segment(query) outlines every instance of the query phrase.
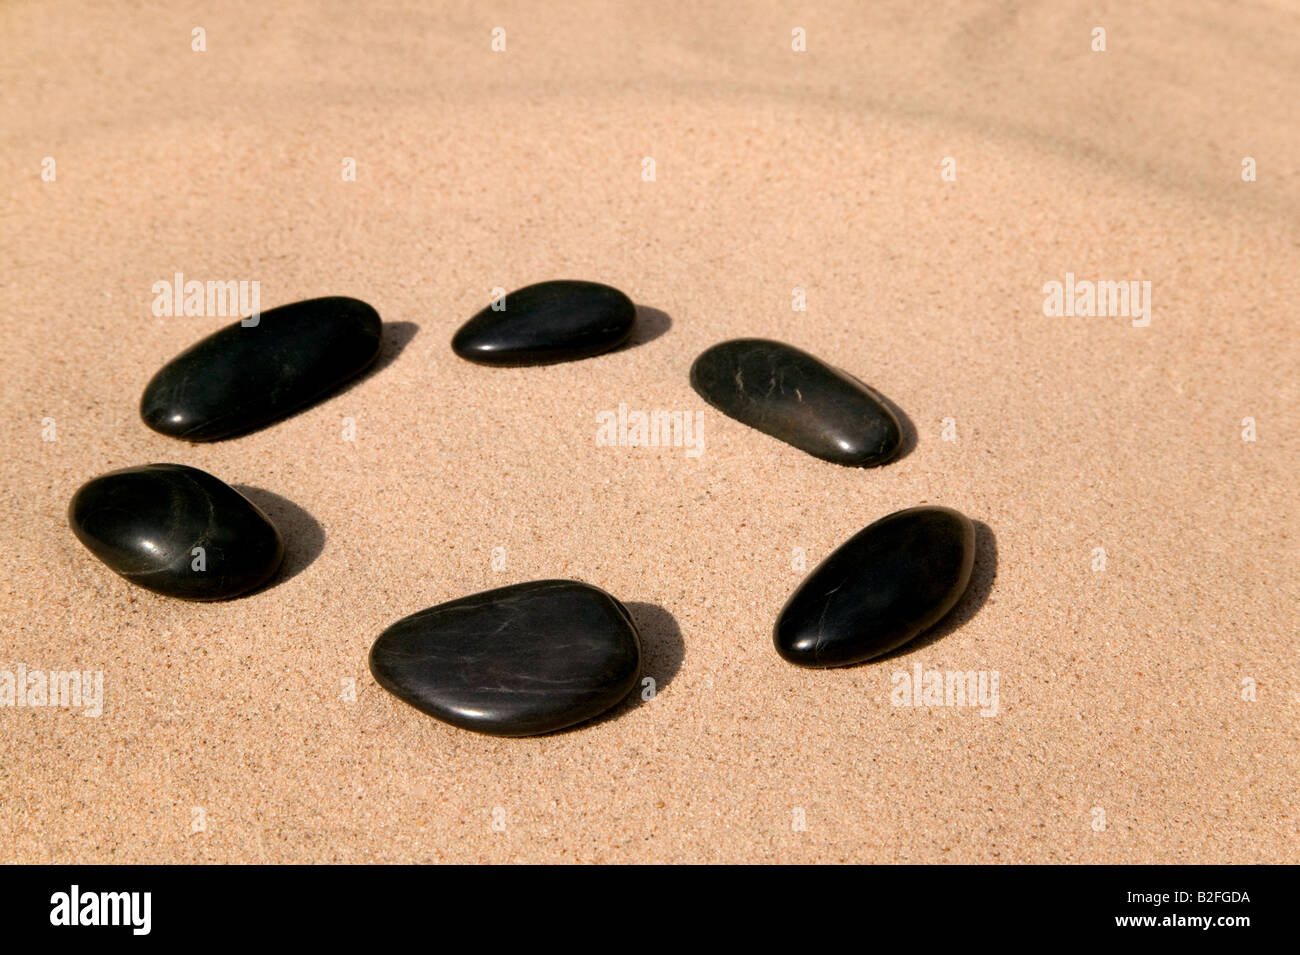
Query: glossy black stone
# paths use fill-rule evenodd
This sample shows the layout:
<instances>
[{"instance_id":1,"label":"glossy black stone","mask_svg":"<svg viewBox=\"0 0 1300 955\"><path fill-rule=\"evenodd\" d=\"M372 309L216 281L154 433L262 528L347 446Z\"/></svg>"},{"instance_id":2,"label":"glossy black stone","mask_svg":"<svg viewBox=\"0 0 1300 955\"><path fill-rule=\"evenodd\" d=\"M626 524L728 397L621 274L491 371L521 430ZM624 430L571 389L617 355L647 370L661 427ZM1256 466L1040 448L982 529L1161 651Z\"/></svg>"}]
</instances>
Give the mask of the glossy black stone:
<instances>
[{"instance_id":1,"label":"glossy black stone","mask_svg":"<svg viewBox=\"0 0 1300 955\"><path fill-rule=\"evenodd\" d=\"M828 556L798 587L779 614L773 635L777 652L787 661L809 667L835 667L867 661L898 648L935 624L956 604L969 583L974 560L975 534L972 521L951 508L924 506L895 512L868 526Z\"/></svg>"},{"instance_id":2,"label":"glossy black stone","mask_svg":"<svg viewBox=\"0 0 1300 955\"><path fill-rule=\"evenodd\" d=\"M147 385L139 411L147 426L163 434L195 442L219 440L244 433L286 416L321 397L368 367L380 353L382 322L374 309L362 301L344 297L327 297L299 302L262 312L256 325L231 324L192 346L161 368Z\"/></svg>"},{"instance_id":3,"label":"glossy black stone","mask_svg":"<svg viewBox=\"0 0 1300 955\"><path fill-rule=\"evenodd\" d=\"M452 350L462 358L481 364L500 366L545 364L589 357L613 349L628 339L636 317L634 302L622 292L609 286L586 281L556 280L527 286L505 296L505 309L497 312L489 305L460 327L452 339Z\"/></svg>"},{"instance_id":4,"label":"glossy black stone","mask_svg":"<svg viewBox=\"0 0 1300 955\"><path fill-rule=\"evenodd\" d=\"M899 421L878 395L851 377L807 353L783 343L761 339L735 339L710 347L695 360L690 371L691 386L712 406L743 423L827 461L844 465L864 467L883 464L895 456L902 442Z\"/></svg>"},{"instance_id":5,"label":"glossy black stone","mask_svg":"<svg viewBox=\"0 0 1300 955\"><path fill-rule=\"evenodd\" d=\"M565 580L543 580L491 590L437 605L396 622L378 637L370 653L370 670L380 685L417 709L459 727L498 736L525 736L551 732L588 720L619 702L634 687L639 669L640 637L626 608L607 592L583 583Z\"/></svg>"},{"instance_id":6,"label":"glossy black stone","mask_svg":"<svg viewBox=\"0 0 1300 955\"><path fill-rule=\"evenodd\" d=\"M109 568L131 582L164 595L198 601L222 600L247 592L266 582L280 566L284 551L280 534L263 512L233 488L205 471L177 464L151 464L111 472L90 480L77 491L69 506L68 521L77 538Z\"/></svg>"}]
</instances>

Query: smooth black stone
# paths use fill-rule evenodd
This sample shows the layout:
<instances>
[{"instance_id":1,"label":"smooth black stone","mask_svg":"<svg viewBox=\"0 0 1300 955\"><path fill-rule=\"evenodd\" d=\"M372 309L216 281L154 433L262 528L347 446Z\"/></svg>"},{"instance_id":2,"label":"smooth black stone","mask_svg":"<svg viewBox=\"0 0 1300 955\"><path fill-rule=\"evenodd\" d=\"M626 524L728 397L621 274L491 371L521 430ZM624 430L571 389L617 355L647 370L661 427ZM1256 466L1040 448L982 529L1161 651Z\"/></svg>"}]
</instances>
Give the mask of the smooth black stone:
<instances>
[{"instance_id":1,"label":"smooth black stone","mask_svg":"<svg viewBox=\"0 0 1300 955\"><path fill-rule=\"evenodd\" d=\"M140 413L147 426L163 434L195 442L219 440L241 434L284 417L318 399L368 367L379 355L383 325L377 312L365 302L345 297L326 297L299 302L262 312L258 324L246 327L237 321L195 344L162 367L149 382L142 397Z\"/></svg>"},{"instance_id":2,"label":"smooth black stone","mask_svg":"<svg viewBox=\"0 0 1300 955\"><path fill-rule=\"evenodd\" d=\"M626 294L610 286L586 281L558 280L531 285L506 295L503 311L495 311L489 306L476 314L457 331L452 340L453 351L462 358L485 365L504 366L546 364L589 357L612 349L627 341L635 320L635 305Z\"/></svg>"},{"instance_id":3,"label":"smooth black stone","mask_svg":"<svg viewBox=\"0 0 1300 955\"><path fill-rule=\"evenodd\" d=\"M386 629L376 640L370 654L370 670L380 685L417 709L456 726L491 735L524 736L551 732L591 719L620 701L635 686L640 660L640 637L626 608L608 593L586 584L567 580L545 580L498 588L441 604L404 618Z\"/></svg>"},{"instance_id":4,"label":"smooth black stone","mask_svg":"<svg viewBox=\"0 0 1300 955\"><path fill-rule=\"evenodd\" d=\"M262 511L232 487L204 471L178 464L152 464L115 471L92 479L78 490L69 505L68 520L77 538L108 567L131 582L164 595L198 601L222 600L247 592L266 582L280 566L284 550L279 532ZM195 571L193 548L204 548L206 568Z\"/></svg>"},{"instance_id":5,"label":"smooth black stone","mask_svg":"<svg viewBox=\"0 0 1300 955\"><path fill-rule=\"evenodd\" d=\"M895 512L868 526L828 556L799 586L782 609L775 626L774 641L778 653L789 662L809 667L835 667L867 661L900 647L938 622L957 602L969 583L974 560L975 534L971 521L959 512L945 507L923 506Z\"/></svg>"},{"instance_id":6,"label":"smooth black stone","mask_svg":"<svg viewBox=\"0 0 1300 955\"><path fill-rule=\"evenodd\" d=\"M695 360L690 371L691 386L712 406L739 421L822 459L838 464L863 467L883 464L895 456L902 442L899 421L881 398L860 382L807 353L783 343L761 339L735 339L710 347Z\"/></svg>"}]
</instances>

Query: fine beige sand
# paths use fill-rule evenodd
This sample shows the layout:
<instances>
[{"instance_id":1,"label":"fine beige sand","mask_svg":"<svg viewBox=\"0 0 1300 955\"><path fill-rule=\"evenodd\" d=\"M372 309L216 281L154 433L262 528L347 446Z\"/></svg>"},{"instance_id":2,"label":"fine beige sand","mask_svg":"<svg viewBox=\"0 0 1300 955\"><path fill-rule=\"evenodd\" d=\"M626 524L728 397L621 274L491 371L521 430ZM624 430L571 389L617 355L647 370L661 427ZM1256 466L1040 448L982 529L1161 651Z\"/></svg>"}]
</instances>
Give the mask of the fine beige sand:
<instances>
[{"instance_id":1,"label":"fine beige sand","mask_svg":"<svg viewBox=\"0 0 1300 955\"><path fill-rule=\"evenodd\" d=\"M88 4L59 1L0 4L3 224L0 521L0 671L102 671L103 715L77 708L0 706L0 859L21 862L522 861L1277 862L1297 859L1300 681L1297 653L1297 304L1300 300L1300 10L1294 2L755 4L674 3ZM595 723L544 739L494 740L436 723L378 689L365 665L372 639L396 618L489 587L546 577L576 577L609 590L632 608L654 686ZM149 432L136 413L143 385L165 361L230 318L154 316L152 285L180 272L192 280L259 281L263 308L330 293L367 299L389 324L378 370L312 409L242 439L195 447ZM878 516L925 502L953 505L982 524L973 588L948 622L894 658L841 671L804 671L781 662L770 645L774 617L807 568ZM129 585L91 557L67 528L66 507L76 487L99 472L158 460L196 465L247 491L282 527L290 554L275 586L214 606L164 599ZM894 400L914 430L905 457L879 470L847 470L810 457L709 410L687 383L691 359L709 344L734 336L776 337L835 362ZM500 371L457 360L448 343L459 324L503 289L564 276L618 285L643 307L635 346L582 362ZM597 413L628 409L703 412L705 451L598 446ZM1044 315L1045 282L1150 281L1150 319ZM926 670L998 673L998 708L893 705L896 674Z\"/></svg>"}]
</instances>

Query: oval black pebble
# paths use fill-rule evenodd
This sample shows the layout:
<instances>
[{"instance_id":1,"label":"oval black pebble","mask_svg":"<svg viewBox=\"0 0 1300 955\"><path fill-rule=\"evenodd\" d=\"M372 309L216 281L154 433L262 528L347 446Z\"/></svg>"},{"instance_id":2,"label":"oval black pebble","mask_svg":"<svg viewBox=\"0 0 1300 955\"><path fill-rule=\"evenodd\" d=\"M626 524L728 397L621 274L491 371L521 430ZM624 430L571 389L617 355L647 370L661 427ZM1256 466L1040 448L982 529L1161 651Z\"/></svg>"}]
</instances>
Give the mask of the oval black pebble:
<instances>
[{"instance_id":1,"label":"oval black pebble","mask_svg":"<svg viewBox=\"0 0 1300 955\"><path fill-rule=\"evenodd\" d=\"M92 479L78 490L69 505L68 520L77 538L108 567L131 582L164 595L198 601L222 600L242 594L265 583L276 571L284 554L280 533L259 508L224 482L201 470L177 464L152 464L115 471Z\"/></svg>"},{"instance_id":2,"label":"oval black pebble","mask_svg":"<svg viewBox=\"0 0 1300 955\"><path fill-rule=\"evenodd\" d=\"M444 603L404 618L386 629L376 640L370 654L370 670L379 684L397 697L428 714L459 727L491 735L524 736L551 732L592 718L619 702L635 686L640 660L640 638L629 613L617 599L596 587L569 580L545 580L503 587Z\"/></svg>"},{"instance_id":3,"label":"oval black pebble","mask_svg":"<svg viewBox=\"0 0 1300 955\"><path fill-rule=\"evenodd\" d=\"M777 651L787 661L809 667L834 667L867 661L898 648L938 622L956 604L969 583L974 560L975 536L972 521L951 508L924 506L895 512L868 526L828 556L798 587L779 614L773 637Z\"/></svg>"},{"instance_id":4,"label":"oval black pebble","mask_svg":"<svg viewBox=\"0 0 1300 955\"><path fill-rule=\"evenodd\" d=\"M546 364L583 358L611 350L628 340L635 320L635 305L626 294L610 286L586 281L558 280L530 285L505 296L503 311L488 306L467 321L454 335L451 347L458 356L476 363L499 366Z\"/></svg>"},{"instance_id":5,"label":"oval black pebble","mask_svg":"<svg viewBox=\"0 0 1300 955\"><path fill-rule=\"evenodd\" d=\"M739 421L817 457L838 464L863 467L883 464L895 456L901 444L901 430L897 418L879 396L852 378L807 353L783 343L761 339L735 339L710 347L695 360L690 371L691 386L712 406Z\"/></svg>"},{"instance_id":6,"label":"oval black pebble","mask_svg":"<svg viewBox=\"0 0 1300 955\"><path fill-rule=\"evenodd\" d=\"M284 417L319 398L367 368L379 354L383 327L378 313L366 303L346 297L326 297L299 302L262 312L255 326L235 323L205 338L167 363L149 382L142 397L140 413L147 426L163 434L196 442L218 440L240 434Z\"/></svg>"}]
</instances>

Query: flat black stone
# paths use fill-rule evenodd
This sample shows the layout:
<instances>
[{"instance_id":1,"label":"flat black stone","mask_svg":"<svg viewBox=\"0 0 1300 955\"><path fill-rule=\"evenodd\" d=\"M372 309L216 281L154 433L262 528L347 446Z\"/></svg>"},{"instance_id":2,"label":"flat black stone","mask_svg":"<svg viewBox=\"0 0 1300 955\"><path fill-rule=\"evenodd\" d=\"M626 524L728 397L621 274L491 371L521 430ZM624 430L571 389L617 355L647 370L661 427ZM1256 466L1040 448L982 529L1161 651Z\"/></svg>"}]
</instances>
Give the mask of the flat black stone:
<instances>
[{"instance_id":1,"label":"flat black stone","mask_svg":"<svg viewBox=\"0 0 1300 955\"><path fill-rule=\"evenodd\" d=\"M935 624L956 604L969 583L974 560L975 536L972 521L951 508L924 506L895 512L868 526L828 556L797 588L779 615L773 636L777 652L787 661L809 667L835 667L866 661L897 649Z\"/></svg>"},{"instance_id":2,"label":"flat black stone","mask_svg":"<svg viewBox=\"0 0 1300 955\"><path fill-rule=\"evenodd\" d=\"M822 459L838 464L863 467L883 464L895 456L901 444L901 431L898 420L879 395L851 377L807 353L783 343L761 339L736 339L714 345L697 357L690 371L691 386L712 406L739 421Z\"/></svg>"},{"instance_id":3,"label":"flat black stone","mask_svg":"<svg viewBox=\"0 0 1300 955\"><path fill-rule=\"evenodd\" d=\"M620 701L634 687L639 669L640 640L627 608L606 592L583 583L565 580L545 580L498 588L441 604L399 620L379 635L370 652L370 670L380 685L417 709L459 727L497 736L523 736L547 733L591 719Z\"/></svg>"},{"instance_id":4,"label":"flat black stone","mask_svg":"<svg viewBox=\"0 0 1300 955\"><path fill-rule=\"evenodd\" d=\"M164 595L198 601L220 600L236 596L262 585L276 572L284 553L280 533L261 510L223 481L201 470L177 464L151 464L111 472L90 480L77 491L69 505L68 520L77 538L109 568L131 582ZM195 570L194 548L203 547L206 569Z\"/></svg>"},{"instance_id":5,"label":"flat black stone","mask_svg":"<svg viewBox=\"0 0 1300 955\"><path fill-rule=\"evenodd\" d=\"M635 320L635 305L625 293L606 285L584 281L558 280L530 285L505 296L505 310L495 311L489 305L466 322L452 338L452 350L462 358L485 365L504 366L546 364L589 357L612 349L627 341Z\"/></svg>"},{"instance_id":6,"label":"flat black stone","mask_svg":"<svg viewBox=\"0 0 1300 955\"><path fill-rule=\"evenodd\" d=\"M246 327L237 322L196 343L160 369L145 388L139 413L150 428L163 434L195 442L219 440L241 434L284 417L318 399L367 368L379 354L383 327L378 313L366 303L345 297L326 297L299 302L262 312L258 324Z\"/></svg>"}]
</instances>

